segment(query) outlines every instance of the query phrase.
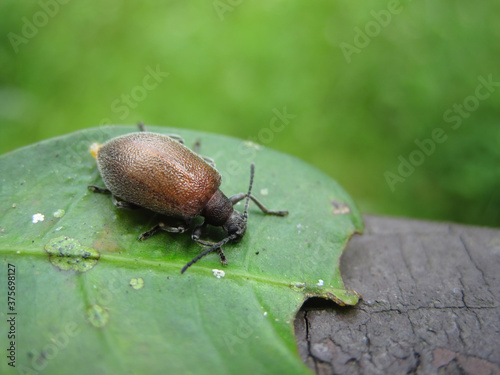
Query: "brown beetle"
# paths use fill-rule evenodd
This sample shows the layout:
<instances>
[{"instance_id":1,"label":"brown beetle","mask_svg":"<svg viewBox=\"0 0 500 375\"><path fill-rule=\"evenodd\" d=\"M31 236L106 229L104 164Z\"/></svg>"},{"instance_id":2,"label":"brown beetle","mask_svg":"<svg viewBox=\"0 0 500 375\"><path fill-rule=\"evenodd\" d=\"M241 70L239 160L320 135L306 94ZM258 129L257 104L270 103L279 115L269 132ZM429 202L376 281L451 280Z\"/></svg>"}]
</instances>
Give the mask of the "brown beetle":
<instances>
[{"instance_id":1,"label":"brown beetle","mask_svg":"<svg viewBox=\"0 0 500 375\"><path fill-rule=\"evenodd\" d=\"M200 215L205 218L204 222L193 230L192 239L201 245L208 247L201 254L190 261L182 268L181 273L204 256L213 251L218 251L222 264L228 264L221 247L229 241L240 241L246 230L248 203L251 198L265 214L283 216L287 215L289 211L273 211L266 209L251 193L255 165L251 163L251 173L248 193L240 193L228 198L219 190L221 176L209 162L185 146L180 138L146 131L141 123L142 132L131 133L111 139L102 145L95 144L91 146L91 152L96 159L98 167L106 188L89 185L90 189L95 192L111 193L116 206L122 208L135 208L139 206L164 215L181 219L183 225L176 227L168 226L161 222L148 231L140 235L139 239L147 239L159 229L169 232L181 233L188 229L192 220ZM216 243L201 240L200 236L207 225L220 226L226 231L227 237ZM244 214L234 210L233 205L246 198Z\"/></svg>"}]
</instances>

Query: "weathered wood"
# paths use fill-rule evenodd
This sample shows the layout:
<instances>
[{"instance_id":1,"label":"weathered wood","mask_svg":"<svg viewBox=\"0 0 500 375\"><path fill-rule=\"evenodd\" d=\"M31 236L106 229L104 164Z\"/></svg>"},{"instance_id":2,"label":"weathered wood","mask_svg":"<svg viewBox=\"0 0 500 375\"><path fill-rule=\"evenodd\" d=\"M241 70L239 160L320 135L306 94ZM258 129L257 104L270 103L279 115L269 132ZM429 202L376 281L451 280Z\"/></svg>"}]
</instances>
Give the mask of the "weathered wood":
<instances>
[{"instance_id":1,"label":"weathered wood","mask_svg":"<svg viewBox=\"0 0 500 375\"><path fill-rule=\"evenodd\" d=\"M500 374L500 230L444 223L436 223L413 220L371 216L365 216L366 233L352 238L341 260L341 270L346 287L360 292L364 298L357 306L348 308L313 301L305 304L298 314L295 323L299 352L306 364L319 374Z\"/></svg>"}]
</instances>

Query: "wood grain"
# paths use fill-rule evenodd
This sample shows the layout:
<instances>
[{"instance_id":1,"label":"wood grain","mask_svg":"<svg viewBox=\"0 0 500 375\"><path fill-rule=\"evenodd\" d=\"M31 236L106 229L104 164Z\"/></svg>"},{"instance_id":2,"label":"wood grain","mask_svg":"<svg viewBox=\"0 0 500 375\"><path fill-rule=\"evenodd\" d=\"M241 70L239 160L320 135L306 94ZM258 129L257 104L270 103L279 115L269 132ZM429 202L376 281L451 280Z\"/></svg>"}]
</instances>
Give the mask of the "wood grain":
<instances>
[{"instance_id":1,"label":"wood grain","mask_svg":"<svg viewBox=\"0 0 500 375\"><path fill-rule=\"evenodd\" d=\"M352 238L341 260L341 270L346 287L360 292L364 298L356 307L344 308L316 299L308 301L297 314L295 325L298 347L301 357L312 370L319 374L500 374L500 230L452 224L373 216L365 218L366 232Z\"/></svg>"}]
</instances>

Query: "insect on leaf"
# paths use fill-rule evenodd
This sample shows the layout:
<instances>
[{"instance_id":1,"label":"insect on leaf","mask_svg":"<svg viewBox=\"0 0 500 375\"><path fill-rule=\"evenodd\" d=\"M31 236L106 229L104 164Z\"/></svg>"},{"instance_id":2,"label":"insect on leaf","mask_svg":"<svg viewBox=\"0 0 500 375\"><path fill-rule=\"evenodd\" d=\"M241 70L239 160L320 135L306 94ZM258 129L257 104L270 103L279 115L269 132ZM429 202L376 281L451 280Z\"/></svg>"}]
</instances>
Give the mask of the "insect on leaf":
<instances>
[{"instance_id":1,"label":"insect on leaf","mask_svg":"<svg viewBox=\"0 0 500 375\"><path fill-rule=\"evenodd\" d=\"M321 296L342 304L354 304L360 299L356 293L345 289L339 271L339 258L351 235L362 230L361 217L350 198L334 180L298 159L249 142L223 136L177 129L149 127L150 131L180 134L189 146L201 138L201 154L213 158L222 177L221 189L227 196L247 191L251 161L256 164L253 194L270 209L290 210L287 217L265 216L251 201L246 236L238 243L224 246L229 265L222 267L217 253L209 254L181 275L181 268L204 249L192 241L189 234L158 233L146 241L137 241L138 235L154 226L162 218L146 210L120 210L114 206L109 196L90 192L87 184L103 185L94 159L89 152L89 145L137 130L131 126L111 126L85 130L25 147L1 156L0 247L2 296L7 296L6 281L9 264L15 267L15 303L10 311L4 304L0 311L0 337L6 338L11 328L4 322L15 315L15 369L4 358L0 363L0 374L28 373L73 374L103 373L242 374L280 373L293 374L311 373L298 356L293 331L293 320L298 309L309 296ZM225 236L220 227L206 232L206 240L217 240ZM244 203L235 207L242 212Z\"/></svg>"}]
</instances>

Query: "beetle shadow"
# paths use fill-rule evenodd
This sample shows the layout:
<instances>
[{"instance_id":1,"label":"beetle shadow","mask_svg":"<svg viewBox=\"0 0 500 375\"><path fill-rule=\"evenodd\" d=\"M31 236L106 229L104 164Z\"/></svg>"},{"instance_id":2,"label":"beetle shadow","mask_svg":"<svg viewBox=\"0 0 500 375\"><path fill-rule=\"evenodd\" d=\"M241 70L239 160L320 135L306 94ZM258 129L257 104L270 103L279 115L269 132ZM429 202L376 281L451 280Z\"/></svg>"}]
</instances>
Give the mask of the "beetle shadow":
<instances>
[{"instance_id":1,"label":"beetle shadow","mask_svg":"<svg viewBox=\"0 0 500 375\"><path fill-rule=\"evenodd\" d=\"M142 242L146 243L150 241L154 238L165 238L165 245L158 249L167 256L169 249L168 244L175 243L185 250L185 253L195 257L202 248L191 238L193 230L198 226L202 224L204 219L201 217L194 218L186 231L182 233L173 233L162 230L158 230L152 237L142 241L138 239L141 234L150 230L156 225L161 222L167 226L178 227L184 223L181 219L170 217L139 207L135 209L120 209L115 207L117 218L121 225L125 227L127 231L131 232L136 231L137 242ZM217 242L221 239L226 237L227 235L221 227L208 226L203 232L201 238L207 241Z\"/></svg>"}]
</instances>

